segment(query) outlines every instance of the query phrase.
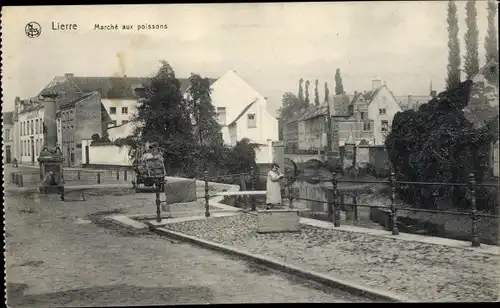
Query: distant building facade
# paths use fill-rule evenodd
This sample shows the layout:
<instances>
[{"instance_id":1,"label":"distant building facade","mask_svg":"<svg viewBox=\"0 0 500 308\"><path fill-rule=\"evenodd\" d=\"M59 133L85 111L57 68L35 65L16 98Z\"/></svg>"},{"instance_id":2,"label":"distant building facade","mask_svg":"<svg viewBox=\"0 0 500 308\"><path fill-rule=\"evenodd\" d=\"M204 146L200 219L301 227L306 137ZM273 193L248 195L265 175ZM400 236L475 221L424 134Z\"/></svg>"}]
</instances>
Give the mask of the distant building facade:
<instances>
[{"instance_id":1,"label":"distant building facade","mask_svg":"<svg viewBox=\"0 0 500 308\"><path fill-rule=\"evenodd\" d=\"M13 118L13 112L2 112L2 121L3 129L2 134L3 140L2 144L3 160L3 164L9 164L13 162L13 158L15 158L14 144L13 140L15 139L14 123Z\"/></svg>"}]
</instances>

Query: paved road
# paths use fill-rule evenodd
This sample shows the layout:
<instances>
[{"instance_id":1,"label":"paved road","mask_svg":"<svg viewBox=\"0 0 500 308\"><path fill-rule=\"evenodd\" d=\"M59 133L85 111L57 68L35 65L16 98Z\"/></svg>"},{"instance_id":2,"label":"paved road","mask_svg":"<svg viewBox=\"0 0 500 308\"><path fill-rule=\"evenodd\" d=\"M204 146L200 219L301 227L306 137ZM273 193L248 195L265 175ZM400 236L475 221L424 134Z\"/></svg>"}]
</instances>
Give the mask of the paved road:
<instances>
[{"instance_id":1,"label":"paved road","mask_svg":"<svg viewBox=\"0 0 500 308\"><path fill-rule=\"evenodd\" d=\"M98 196L90 196L86 202L59 202L56 196L18 195L6 195L6 262L8 307L139 305L166 304L297 302L319 302L362 301L364 300L337 290L327 289L250 263L184 243L170 240L144 231L134 231L114 224L102 218L110 213L124 211L134 206L133 202L112 203Z\"/></svg>"}]
</instances>

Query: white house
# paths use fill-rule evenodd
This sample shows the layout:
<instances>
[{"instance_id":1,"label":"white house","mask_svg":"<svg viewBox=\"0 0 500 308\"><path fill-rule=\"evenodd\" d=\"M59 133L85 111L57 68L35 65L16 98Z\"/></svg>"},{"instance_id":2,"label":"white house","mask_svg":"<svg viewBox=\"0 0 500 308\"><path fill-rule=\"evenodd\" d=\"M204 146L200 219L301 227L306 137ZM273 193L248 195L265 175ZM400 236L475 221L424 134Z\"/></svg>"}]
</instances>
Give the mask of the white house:
<instances>
[{"instance_id":1,"label":"white house","mask_svg":"<svg viewBox=\"0 0 500 308\"><path fill-rule=\"evenodd\" d=\"M34 165L38 164L38 157L43 145L44 140L43 131L44 111L43 106L37 98L32 98L23 100L16 98L15 104L14 117L15 134L13 142L15 156L19 164L29 164Z\"/></svg>"},{"instance_id":2,"label":"white house","mask_svg":"<svg viewBox=\"0 0 500 308\"><path fill-rule=\"evenodd\" d=\"M230 70L214 82L211 87L211 99L217 113L218 122L222 127L222 132L224 143L228 145L235 145L237 141L247 138L256 143L267 146L270 142L278 140L278 120L267 109L267 99L253 88L232 70Z\"/></svg>"}]
</instances>

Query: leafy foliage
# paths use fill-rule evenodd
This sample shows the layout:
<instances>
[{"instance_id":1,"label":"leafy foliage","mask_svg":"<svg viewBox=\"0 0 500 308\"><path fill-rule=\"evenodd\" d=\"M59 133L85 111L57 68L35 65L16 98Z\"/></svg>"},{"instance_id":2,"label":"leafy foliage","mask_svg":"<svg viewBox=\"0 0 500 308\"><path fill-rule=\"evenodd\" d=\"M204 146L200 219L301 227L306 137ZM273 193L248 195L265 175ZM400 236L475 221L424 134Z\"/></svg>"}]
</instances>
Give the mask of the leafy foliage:
<instances>
[{"instance_id":1,"label":"leafy foliage","mask_svg":"<svg viewBox=\"0 0 500 308\"><path fill-rule=\"evenodd\" d=\"M458 26L457 9L456 5L454 1L449 1L448 6L448 15L447 19L448 27L448 53L447 80L446 78L447 89L452 89L458 87L460 80L460 66L461 62L460 53L460 43L458 38L459 28Z\"/></svg>"},{"instance_id":2,"label":"leafy foliage","mask_svg":"<svg viewBox=\"0 0 500 308\"><path fill-rule=\"evenodd\" d=\"M132 136L115 141L119 144L126 144L129 148L129 155L134 158L139 150L143 149L148 144L156 144L164 154L165 165L168 174L202 178L206 169L211 176L230 173L249 172L250 166L255 165L255 147L247 140L243 140L234 147L225 147L220 136L220 128L215 119L214 107L211 102L209 80L192 73L190 80L191 86L187 94L187 99L184 99L180 91L180 85L171 66L167 62L163 61L158 73L144 86L144 98L139 106L135 120L137 124Z\"/></svg>"},{"instance_id":3,"label":"leafy foliage","mask_svg":"<svg viewBox=\"0 0 500 308\"><path fill-rule=\"evenodd\" d=\"M468 79L471 79L474 75L478 73L479 69L478 41L479 32L477 24L477 10L475 4L476 0L468 0L466 3L466 18L467 30L464 38L466 49L464 68Z\"/></svg>"},{"instance_id":4,"label":"leafy foliage","mask_svg":"<svg viewBox=\"0 0 500 308\"><path fill-rule=\"evenodd\" d=\"M339 68L336 69L335 78L335 94L338 95L342 94L344 91L344 89L342 79Z\"/></svg>"},{"instance_id":5,"label":"leafy foliage","mask_svg":"<svg viewBox=\"0 0 500 308\"><path fill-rule=\"evenodd\" d=\"M134 134L139 145L143 145L147 142L155 142L163 151L167 169L179 167L185 163L192 149L193 141L192 127L188 105L185 103L180 91L180 82L175 78L175 73L171 67L167 62L162 61L161 66L156 75L145 86L145 98L139 106L136 119L137 124Z\"/></svg>"},{"instance_id":6,"label":"leafy foliage","mask_svg":"<svg viewBox=\"0 0 500 308\"><path fill-rule=\"evenodd\" d=\"M328 83L326 82L325 82L325 98L324 100L327 104L329 101L329 95L330 91L329 93Z\"/></svg>"},{"instance_id":7,"label":"leafy foliage","mask_svg":"<svg viewBox=\"0 0 500 308\"><path fill-rule=\"evenodd\" d=\"M283 132L284 124L290 120L294 115L300 112L307 107L304 101L299 98L292 93L288 92L283 94L282 101L282 105L278 111L278 120L280 139L281 141L283 138Z\"/></svg>"},{"instance_id":8,"label":"leafy foliage","mask_svg":"<svg viewBox=\"0 0 500 308\"><path fill-rule=\"evenodd\" d=\"M214 106L212 104L210 93L211 92L209 80L208 78L201 78L201 76L197 74L191 74L190 81L190 86L188 93L187 105L192 116L193 130L197 138L198 144L211 144L215 143L222 144L221 128L216 119L216 114Z\"/></svg>"},{"instance_id":9,"label":"leafy foliage","mask_svg":"<svg viewBox=\"0 0 500 308\"><path fill-rule=\"evenodd\" d=\"M386 140L386 147L397 178L402 181L468 183L470 173L474 173L477 181L481 182L485 175L490 145L493 140L498 139L498 133L493 122L498 120L498 116L485 125L479 128L475 128L465 115L463 110L469 103L469 99L472 87L472 81L465 81L457 88L440 93L438 97L421 106L418 111L406 111L395 115L391 132ZM469 206L466 187L415 185L401 185L400 190L401 196L405 201L424 208L435 208L440 199L451 197L456 206L464 208ZM478 201L478 207L487 207L486 203Z\"/></svg>"}]
</instances>

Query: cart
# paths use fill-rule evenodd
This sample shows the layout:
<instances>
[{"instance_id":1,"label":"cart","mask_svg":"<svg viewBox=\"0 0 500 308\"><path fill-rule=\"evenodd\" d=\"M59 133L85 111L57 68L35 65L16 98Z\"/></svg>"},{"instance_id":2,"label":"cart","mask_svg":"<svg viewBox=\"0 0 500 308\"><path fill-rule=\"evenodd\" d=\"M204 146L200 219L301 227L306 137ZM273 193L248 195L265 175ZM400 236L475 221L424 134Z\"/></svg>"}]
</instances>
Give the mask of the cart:
<instances>
[{"instance_id":1,"label":"cart","mask_svg":"<svg viewBox=\"0 0 500 308\"><path fill-rule=\"evenodd\" d=\"M136 191L140 191L143 187L154 187L158 190L165 182L165 177L167 176L162 155L159 151L155 154L147 152L139 152L134 160L133 167L136 177L135 182L133 181L132 183Z\"/></svg>"}]
</instances>

